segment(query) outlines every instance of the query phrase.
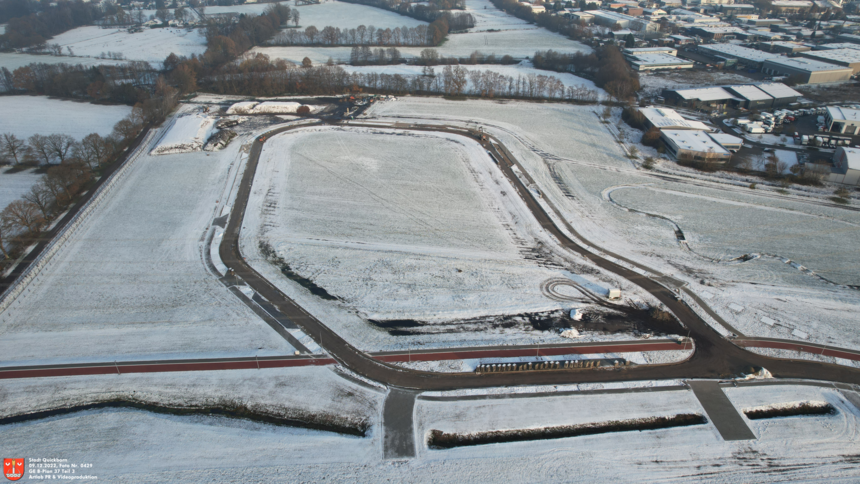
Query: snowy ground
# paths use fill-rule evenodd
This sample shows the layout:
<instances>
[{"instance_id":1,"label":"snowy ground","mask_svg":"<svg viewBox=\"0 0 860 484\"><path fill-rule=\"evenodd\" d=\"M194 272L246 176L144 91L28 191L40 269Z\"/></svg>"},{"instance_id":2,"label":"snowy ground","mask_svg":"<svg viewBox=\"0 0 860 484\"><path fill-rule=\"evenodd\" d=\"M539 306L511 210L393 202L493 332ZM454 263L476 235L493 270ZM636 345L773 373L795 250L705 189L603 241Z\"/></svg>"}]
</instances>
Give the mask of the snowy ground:
<instances>
[{"instance_id":1,"label":"snowy ground","mask_svg":"<svg viewBox=\"0 0 860 484\"><path fill-rule=\"evenodd\" d=\"M156 155L172 153L180 153L196 151L200 151L214 130L216 119L208 114L202 113L194 106L182 108L178 115L174 117L168 130L159 141L152 154Z\"/></svg>"},{"instance_id":2,"label":"snowy ground","mask_svg":"<svg viewBox=\"0 0 860 484\"><path fill-rule=\"evenodd\" d=\"M146 61L155 64L160 64L171 53L181 56L190 56L194 54L202 54L206 49L203 29L196 29L190 32L184 29L172 28L144 29L142 32L131 34L125 29L103 29L96 26L87 26L74 29L56 36L49 42L60 45L67 54L69 46L75 56L97 57L106 52L120 52L128 60ZM68 63L76 63L70 59Z\"/></svg>"},{"instance_id":3,"label":"snowy ground","mask_svg":"<svg viewBox=\"0 0 860 484\"><path fill-rule=\"evenodd\" d=\"M97 105L84 102L64 101L41 96L0 96L0 110L3 114L0 118L0 133L11 133L20 138L26 138L34 134L48 135L56 133L67 134L79 140L94 132L104 136L110 134L115 124L131 112L131 106L113 106Z\"/></svg>"},{"instance_id":4,"label":"snowy ground","mask_svg":"<svg viewBox=\"0 0 860 484\"><path fill-rule=\"evenodd\" d=\"M370 116L396 116L426 120L458 119L487 127L514 153L569 222L589 241L683 280L728 322L746 335L797 338L796 329L808 335L808 341L860 349L860 339L854 329L858 321L856 307L860 298L855 290L829 283L860 285L860 268L852 254L860 250L857 234L860 229L860 216L855 212L807 203L798 197L778 196L773 192L695 179L692 172L671 180L636 169L593 111L596 107L483 101L451 102L427 98L404 97L377 105L371 109ZM682 228L689 244L682 246L676 241L673 226L662 220L627 211L627 207L668 217ZM745 263L730 261L745 254L759 254ZM763 324L762 316L779 323Z\"/></svg>"},{"instance_id":5,"label":"snowy ground","mask_svg":"<svg viewBox=\"0 0 860 484\"><path fill-rule=\"evenodd\" d=\"M203 236L224 201L224 194L245 156L241 149L248 138L234 140L225 150L213 154L200 152L157 156L147 156L155 141L143 145L140 157L105 201L10 308L0 315L0 358L4 364L46 362L227 355L291 354L294 350L206 270L202 256ZM150 138L157 141L160 132Z\"/></svg>"},{"instance_id":6,"label":"snowy ground","mask_svg":"<svg viewBox=\"0 0 860 484\"><path fill-rule=\"evenodd\" d=\"M0 176L0 212L10 203L18 199L28 191L43 175L37 174L30 170L14 173L6 173L4 168Z\"/></svg>"},{"instance_id":7,"label":"snowy ground","mask_svg":"<svg viewBox=\"0 0 860 484\"><path fill-rule=\"evenodd\" d=\"M608 96L602 89L596 87L592 81L567 73L558 73L536 69L529 65L519 64L514 66L491 65L477 65L473 66L467 65L461 66L470 71L491 71L506 76L515 78L519 76L540 75L557 78L563 82L566 87L575 86L581 86L598 92L602 99ZM423 67L408 65L384 66L348 66L343 66L347 72L365 73L396 74L407 76L422 75ZM435 66L436 75L441 74L442 66ZM469 81L470 89L472 89L471 81Z\"/></svg>"},{"instance_id":8,"label":"snowy ground","mask_svg":"<svg viewBox=\"0 0 860 484\"><path fill-rule=\"evenodd\" d=\"M76 64L88 66L109 65L115 65L124 63L127 61L117 61L106 59L98 59L86 57L57 56L49 55L39 55L1 52L0 55L0 68L6 68L11 72L19 68L33 63L56 64Z\"/></svg>"},{"instance_id":9,"label":"snowy ground","mask_svg":"<svg viewBox=\"0 0 860 484\"><path fill-rule=\"evenodd\" d=\"M315 26L320 30L327 26L336 27L342 29L356 28L360 25L371 26L382 29L406 26L410 28L427 23L409 17L385 10L367 6L329 0L320 4L295 7L292 2L281 2L285 5L300 12L300 19L299 26L301 30L309 26ZM264 3L221 7L217 6L206 7L205 14L232 13L251 15L261 15L270 4ZM294 25L291 20L290 26Z\"/></svg>"},{"instance_id":10,"label":"snowy ground","mask_svg":"<svg viewBox=\"0 0 860 484\"><path fill-rule=\"evenodd\" d=\"M4 427L5 449L13 455L65 458L94 465L87 472L102 481L137 483L163 481L240 483L251 480L263 482L491 482L681 482L690 480L718 482L856 481L860 475L853 457L860 449L857 437L858 411L835 390L800 386L726 388L727 396L740 408L808 400L830 402L838 411L832 416L794 417L747 421L759 439L726 443L711 424L651 431L612 433L551 440L486 445L442 450L428 449L423 440L431 429L461 432L544 427L684 413L705 413L690 390L624 394L577 394L455 401L417 399L414 413L417 458L387 462L382 457L382 428L375 426L370 436L363 438L250 423L222 418L165 416L134 410L105 410L84 412ZM293 369L272 375L272 370L218 373L218 379L198 373L189 377L192 395L244 393L246 386L262 386L261 395L251 394L242 398L272 402L272 406L329 409L348 404L344 412L356 412L381 421L380 396L353 384L332 381L323 369ZM105 387L108 394L122 387L126 393L135 382L166 396L181 392L181 373L163 385L155 378L135 378L124 384L103 381L129 379L126 375L73 380L66 386L84 391ZM52 388L45 379L39 383L1 382L5 402L20 401L31 395L42 401ZM218 390L226 377L227 391ZM310 393L309 402L297 397ZM249 376L248 385L237 378ZM352 403L356 397L366 403Z\"/></svg>"}]
</instances>

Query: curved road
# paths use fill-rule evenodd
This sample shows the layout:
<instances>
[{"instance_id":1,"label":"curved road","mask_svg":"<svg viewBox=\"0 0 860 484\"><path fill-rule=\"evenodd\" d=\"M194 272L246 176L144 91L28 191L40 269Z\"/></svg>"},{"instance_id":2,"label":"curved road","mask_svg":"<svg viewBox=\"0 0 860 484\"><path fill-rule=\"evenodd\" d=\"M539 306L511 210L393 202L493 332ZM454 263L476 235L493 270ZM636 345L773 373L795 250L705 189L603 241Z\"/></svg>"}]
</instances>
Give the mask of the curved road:
<instances>
[{"instance_id":1,"label":"curved road","mask_svg":"<svg viewBox=\"0 0 860 484\"><path fill-rule=\"evenodd\" d=\"M280 291L245 262L238 245L240 231L263 144L260 140L308 125L283 127L265 133L253 144L237 196L219 250L221 260L251 287L300 327L341 364L364 377L393 386L423 390L448 390L461 388L568 383L700 378L725 378L737 375L752 367L765 367L777 378L813 379L849 383L860 383L860 370L825 363L767 358L744 350L723 338L669 289L652 279L588 250L566 236L556 225L512 170L515 160L499 141L489 135L481 144L499 162L499 166L542 227L554 236L563 247L588 259L600 267L634 283L650 293L668 308L689 329L689 335L696 343L696 351L689 360L675 364L634 367L605 371L559 371L512 373L436 373L405 369L386 364L359 350L306 311ZM394 129L437 131L477 139L476 132L450 126L390 125L373 124L367 127Z\"/></svg>"}]
</instances>

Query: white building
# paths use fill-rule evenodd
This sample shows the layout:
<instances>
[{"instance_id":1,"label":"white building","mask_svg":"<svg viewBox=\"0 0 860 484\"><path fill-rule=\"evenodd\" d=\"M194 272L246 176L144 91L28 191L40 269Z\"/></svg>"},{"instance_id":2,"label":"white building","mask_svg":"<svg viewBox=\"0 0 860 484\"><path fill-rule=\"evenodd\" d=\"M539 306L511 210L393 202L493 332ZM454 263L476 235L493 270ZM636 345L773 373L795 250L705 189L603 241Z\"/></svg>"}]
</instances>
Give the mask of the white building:
<instances>
[{"instance_id":1,"label":"white building","mask_svg":"<svg viewBox=\"0 0 860 484\"><path fill-rule=\"evenodd\" d=\"M825 124L827 131L851 134L860 134L860 110L840 107L827 107L825 118Z\"/></svg>"},{"instance_id":2,"label":"white building","mask_svg":"<svg viewBox=\"0 0 860 484\"><path fill-rule=\"evenodd\" d=\"M731 159L731 153L710 137L707 133L702 131L682 130L661 130L661 138L668 152L679 160L718 163L725 163Z\"/></svg>"},{"instance_id":3,"label":"white building","mask_svg":"<svg viewBox=\"0 0 860 484\"><path fill-rule=\"evenodd\" d=\"M655 127L659 129L694 130L709 130L710 128L702 122L685 119L681 114L671 108L652 107L639 108L639 112L645 116L648 129Z\"/></svg>"},{"instance_id":4,"label":"white building","mask_svg":"<svg viewBox=\"0 0 860 484\"><path fill-rule=\"evenodd\" d=\"M833 155L834 168L828 180L832 182L850 185L860 185L860 149L853 148L839 147Z\"/></svg>"}]
</instances>

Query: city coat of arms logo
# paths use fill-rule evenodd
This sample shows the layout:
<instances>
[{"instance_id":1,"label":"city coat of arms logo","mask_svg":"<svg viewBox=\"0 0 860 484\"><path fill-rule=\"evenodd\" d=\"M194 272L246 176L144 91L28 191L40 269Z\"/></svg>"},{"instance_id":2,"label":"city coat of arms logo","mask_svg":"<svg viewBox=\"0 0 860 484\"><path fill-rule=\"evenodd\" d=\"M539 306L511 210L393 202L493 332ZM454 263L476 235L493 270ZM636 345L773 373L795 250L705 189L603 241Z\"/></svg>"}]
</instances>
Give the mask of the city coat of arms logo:
<instances>
[{"instance_id":1,"label":"city coat of arms logo","mask_svg":"<svg viewBox=\"0 0 860 484\"><path fill-rule=\"evenodd\" d=\"M3 467L4 476L9 480L16 481L22 478L24 474L24 458L4 458Z\"/></svg>"}]
</instances>

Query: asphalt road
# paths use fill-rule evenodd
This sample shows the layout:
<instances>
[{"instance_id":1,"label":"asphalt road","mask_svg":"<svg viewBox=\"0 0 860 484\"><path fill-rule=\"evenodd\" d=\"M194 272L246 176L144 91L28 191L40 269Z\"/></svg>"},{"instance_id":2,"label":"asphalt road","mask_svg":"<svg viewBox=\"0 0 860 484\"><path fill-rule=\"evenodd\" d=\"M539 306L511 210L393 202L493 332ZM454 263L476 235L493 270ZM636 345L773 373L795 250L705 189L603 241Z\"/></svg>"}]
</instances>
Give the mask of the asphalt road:
<instances>
[{"instance_id":1,"label":"asphalt road","mask_svg":"<svg viewBox=\"0 0 860 484\"><path fill-rule=\"evenodd\" d=\"M695 378L724 378L738 375L753 367L766 367L775 377L823 380L850 383L860 383L860 370L818 362L773 359L745 351L722 337L670 290L656 281L590 251L568 238L552 221L531 193L513 173L514 158L505 150L495 150L502 144L491 136L481 144L499 161L499 167L513 184L537 221L567 249L583 256L602 268L628 280L646 290L666 306L688 329L689 335L696 343L696 350L691 358L681 363L632 367L607 371L568 371L524 373L435 373L399 368L383 363L356 348L281 292L246 263L238 247L239 235L263 144L258 140L253 144L235 203L219 249L221 261L288 318L300 327L341 364L364 377L392 386L422 390L443 390L481 387L592 382ZM476 132L449 126L393 126L389 129L406 129L447 132L476 139ZM288 126L264 133L265 139L296 128Z\"/></svg>"}]
</instances>

